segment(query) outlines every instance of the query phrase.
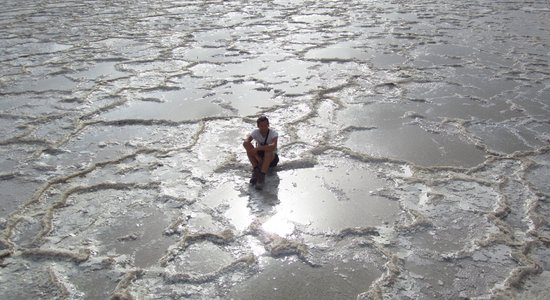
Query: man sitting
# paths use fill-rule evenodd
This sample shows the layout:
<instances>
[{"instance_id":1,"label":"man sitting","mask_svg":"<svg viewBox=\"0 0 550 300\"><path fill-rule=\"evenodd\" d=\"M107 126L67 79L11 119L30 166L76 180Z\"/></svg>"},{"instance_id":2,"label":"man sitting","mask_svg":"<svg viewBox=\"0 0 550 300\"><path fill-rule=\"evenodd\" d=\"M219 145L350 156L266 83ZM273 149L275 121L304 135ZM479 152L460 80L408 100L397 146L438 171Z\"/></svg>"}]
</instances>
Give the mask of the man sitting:
<instances>
[{"instance_id":1,"label":"man sitting","mask_svg":"<svg viewBox=\"0 0 550 300\"><path fill-rule=\"evenodd\" d=\"M249 160L253 167L253 171L250 183L255 185L256 189L262 189L265 181L265 175L268 171L270 167L275 167L279 161L277 153L277 147L278 135L277 131L269 128L269 121L266 116L262 116L257 119L257 129L254 129L245 139L242 146L245 148ZM255 145L251 142L255 140Z\"/></svg>"}]
</instances>

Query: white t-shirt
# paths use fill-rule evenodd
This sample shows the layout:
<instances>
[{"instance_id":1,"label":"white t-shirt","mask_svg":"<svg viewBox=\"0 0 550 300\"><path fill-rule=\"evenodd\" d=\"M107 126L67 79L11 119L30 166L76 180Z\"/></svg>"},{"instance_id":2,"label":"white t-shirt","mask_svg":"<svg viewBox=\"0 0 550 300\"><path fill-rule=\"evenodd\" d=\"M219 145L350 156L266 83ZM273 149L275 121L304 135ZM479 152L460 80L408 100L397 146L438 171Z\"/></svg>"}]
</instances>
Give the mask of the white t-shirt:
<instances>
[{"instance_id":1,"label":"white t-shirt","mask_svg":"<svg viewBox=\"0 0 550 300\"><path fill-rule=\"evenodd\" d=\"M261 135L260 131L259 129L255 129L251 132L250 136L256 141L257 146L261 145L270 144L272 143L273 139L278 137L278 133L277 131L270 128L268 134L267 141L268 142L264 143L266 141L266 137Z\"/></svg>"}]
</instances>

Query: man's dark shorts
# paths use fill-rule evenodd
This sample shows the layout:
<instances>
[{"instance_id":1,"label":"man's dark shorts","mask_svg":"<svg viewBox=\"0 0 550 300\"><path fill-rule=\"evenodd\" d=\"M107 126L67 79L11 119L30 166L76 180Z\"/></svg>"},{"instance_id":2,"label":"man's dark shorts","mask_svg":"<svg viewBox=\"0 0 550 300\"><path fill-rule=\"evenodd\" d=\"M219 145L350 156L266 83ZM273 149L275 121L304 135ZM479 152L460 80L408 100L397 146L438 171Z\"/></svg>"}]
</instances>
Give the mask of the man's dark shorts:
<instances>
[{"instance_id":1,"label":"man's dark shorts","mask_svg":"<svg viewBox=\"0 0 550 300\"><path fill-rule=\"evenodd\" d=\"M270 164L269 168L270 167L273 167L277 166L278 162L279 162L279 158L277 153L275 153L275 157L274 158ZM264 156L264 151L259 151L257 152L259 156L263 158Z\"/></svg>"}]
</instances>

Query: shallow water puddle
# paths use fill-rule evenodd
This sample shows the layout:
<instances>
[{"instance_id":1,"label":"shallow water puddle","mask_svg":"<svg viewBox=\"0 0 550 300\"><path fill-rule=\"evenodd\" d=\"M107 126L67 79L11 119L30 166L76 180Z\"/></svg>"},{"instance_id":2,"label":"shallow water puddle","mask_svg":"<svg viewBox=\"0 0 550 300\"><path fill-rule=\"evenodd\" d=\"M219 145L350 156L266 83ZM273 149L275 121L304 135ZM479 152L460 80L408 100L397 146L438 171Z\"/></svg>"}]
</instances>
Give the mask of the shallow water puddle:
<instances>
[{"instance_id":1,"label":"shallow water puddle","mask_svg":"<svg viewBox=\"0 0 550 300\"><path fill-rule=\"evenodd\" d=\"M69 79L63 75L59 75L52 77L48 77L28 82L23 82L19 83L12 88L11 92L17 93L18 92L31 91L39 93L41 92L56 91L70 91L76 87L78 83Z\"/></svg>"},{"instance_id":2,"label":"shallow water puddle","mask_svg":"<svg viewBox=\"0 0 550 300\"><path fill-rule=\"evenodd\" d=\"M354 130L343 144L355 151L377 157L387 157L395 159L403 159L415 164L423 166L457 166L472 167L484 161L486 153L462 137L464 130L460 125L445 126L440 120L433 121L429 119L425 120L423 114L408 109L420 109L420 104L409 103L400 106L378 105L358 105L351 109L340 112L338 118L353 126L366 123L370 125L363 130ZM445 131L451 128L451 132Z\"/></svg>"},{"instance_id":3,"label":"shallow water puddle","mask_svg":"<svg viewBox=\"0 0 550 300\"><path fill-rule=\"evenodd\" d=\"M485 158L485 152L452 136L446 136L427 133L420 127L406 126L396 130L377 130L358 132L352 133L349 140L345 145L356 151L361 152L378 157L388 157L396 159L403 159L415 164L423 166L467 166L471 167L483 162Z\"/></svg>"},{"instance_id":4,"label":"shallow water puddle","mask_svg":"<svg viewBox=\"0 0 550 300\"><path fill-rule=\"evenodd\" d=\"M211 208L216 209L225 210L224 214L235 228L240 231L246 230L252 222L254 218L249 207L249 198L242 195L240 191L236 189L235 183L226 183L209 192L201 201L204 204Z\"/></svg>"},{"instance_id":5,"label":"shallow water puddle","mask_svg":"<svg viewBox=\"0 0 550 300\"><path fill-rule=\"evenodd\" d=\"M67 76L76 80L80 80L84 79L87 80L108 81L118 79L125 76L130 76L130 73L120 72L117 67L120 62L101 62L103 63L98 63L92 66L86 70L67 74Z\"/></svg>"},{"instance_id":6,"label":"shallow water puddle","mask_svg":"<svg viewBox=\"0 0 550 300\"><path fill-rule=\"evenodd\" d=\"M276 208L276 213L272 218L279 219L283 218L307 226L316 232L331 231L338 231L350 227L361 227L380 226L394 221L399 210L399 205L394 201L370 195L372 191L384 186L375 180L376 175L364 171L352 170L351 172L344 169L326 170L319 169L315 170L304 169L280 174L281 182L279 189L280 204Z\"/></svg>"},{"instance_id":7,"label":"shallow water puddle","mask_svg":"<svg viewBox=\"0 0 550 300\"><path fill-rule=\"evenodd\" d=\"M336 260L329 263L322 267L314 268L294 259L279 260L267 259L262 264L263 272L253 277L243 284L237 286L228 294L228 299L264 299L268 300L283 299L294 299L298 297L305 299L317 299L321 300L336 299L353 299L360 293L374 280L381 274L377 267L371 264L344 263Z\"/></svg>"},{"instance_id":8,"label":"shallow water puddle","mask_svg":"<svg viewBox=\"0 0 550 300\"><path fill-rule=\"evenodd\" d=\"M225 213L237 228L242 229L244 225L249 224L254 219L259 217L262 221L264 230L282 236L287 236L293 233L296 225L305 226L313 232L338 232L346 228L355 227L369 227L384 226L393 222L400 210L398 202L375 195L375 191L383 189L389 184L383 180L379 179L375 172L369 172L366 165L351 165L345 162L336 160L331 162L336 166L312 169L303 169L288 171L279 171L266 177L266 185L263 191L257 191L252 188L246 188L248 197L241 195L233 184L226 184L212 191L205 199L205 204L213 207L224 204L230 206Z\"/></svg>"},{"instance_id":9,"label":"shallow water puddle","mask_svg":"<svg viewBox=\"0 0 550 300\"><path fill-rule=\"evenodd\" d=\"M158 102L143 101L137 102L132 102L125 106L123 106L104 114L105 120L145 119L147 120L156 119L177 121L196 120L202 118L227 115L228 111L224 109L219 105L205 99L203 99L203 95L194 90L189 90L183 89L183 90L154 93L147 96L148 98L152 97L156 99L162 99Z\"/></svg>"},{"instance_id":10,"label":"shallow water puddle","mask_svg":"<svg viewBox=\"0 0 550 300\"><path fill-rule=\"evenodd\" d=\"M181 272L199 274L206 274L214 272L231 263L234 259L230 254L222 250L219 246L206 242L204 243L194 244L188 247L185 252L178 256L174 261L171 267L176 272Z\"/></svg>"},{"instance_id":11,"label":"shallow water puddle","mask_svg":"<svg viewBox=\"0 0 550 300\"><path fill-rule=\"evenodd\" d=\"M329 60L340 61L350 60L357 61L367 61L370 57L369 53L359 48L355 48L351 43L341 43L322 48L317 48L310 50L305 54L305 58L312 60L331 61Z\"/></svg>"}]
</instances>

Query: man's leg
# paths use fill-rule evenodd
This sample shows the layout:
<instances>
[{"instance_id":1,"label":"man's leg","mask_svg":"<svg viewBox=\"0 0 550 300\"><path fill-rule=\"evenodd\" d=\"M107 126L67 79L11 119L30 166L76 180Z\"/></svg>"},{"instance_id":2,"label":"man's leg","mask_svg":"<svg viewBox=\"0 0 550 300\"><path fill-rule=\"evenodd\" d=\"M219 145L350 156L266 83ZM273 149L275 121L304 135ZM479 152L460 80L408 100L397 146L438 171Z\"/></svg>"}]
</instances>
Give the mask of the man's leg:
<instances>
[{"instance_id":1,"label":"man's leg","mask_svg":"<svg viewBox=\"0 0 550 300\"><path fill-rule=\"evenodd\" d=\"M243 141L243 146L246 150L247 155L250 162L253 168L252 175L250 181L251 184L256 184L260 173L260 169L262 162L262 160L256 152L252 143L247 141Z\"/></svg>"},{"instance_id":2,"label":"man's leg","mask_svg":"<svg viewBox=\"0 0 550 300\"><path fill-rule=\"evenodd\" d=\"M258 167L259 163L259 162L255 153L253 144L251 142L245 141L244 143L243 141L243 146L245 149L249 160L253 168Z\"/></svg>"},{"instance_id":3,"label":"man's leg","mask_svg":"<svg viewBox=\"0 0 550 300\"><path fill-rule=\"evenodd\" d=\"M261 164L261 171L258 175L256 186L257 189L262 189L265 181L265 176L269 169L269 167L271 163L275 157L275 153L272 151L265 151L264 154L263 160Z\"/></svg>"},{"instance_id":4,"label":"man's leg","mask_svg":"<svg viewBox=\"0 0 550 300\"><path fill-rule=\"evenodd\" d=\"M269 168L269 167L271 163L275 157L275 153L272 151L269 152L266 152L265 151L263 160L261 164L261 172L265 174L268 172Z\"/></svg>"}]
</instances>

